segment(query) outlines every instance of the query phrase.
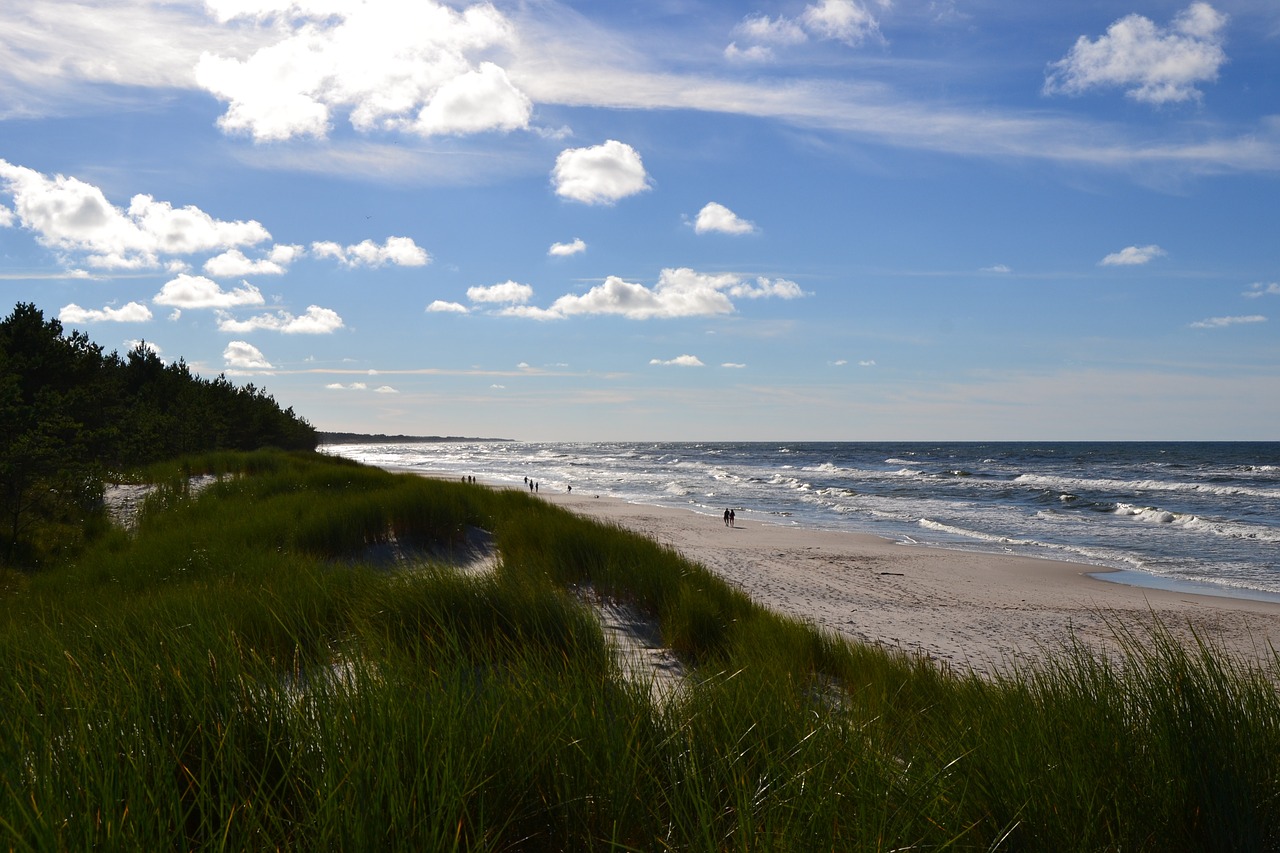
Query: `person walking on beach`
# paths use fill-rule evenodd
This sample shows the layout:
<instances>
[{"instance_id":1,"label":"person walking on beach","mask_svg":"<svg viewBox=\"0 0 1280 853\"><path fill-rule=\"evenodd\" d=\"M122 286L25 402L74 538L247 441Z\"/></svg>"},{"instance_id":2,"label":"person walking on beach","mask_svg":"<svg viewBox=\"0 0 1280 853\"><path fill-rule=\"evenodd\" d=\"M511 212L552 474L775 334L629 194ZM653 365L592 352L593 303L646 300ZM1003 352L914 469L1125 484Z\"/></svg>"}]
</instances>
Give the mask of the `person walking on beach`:
<instances>
[{"instance_id":1,"label":"person walking on beach","mask_svg":"<svg viewBox=\"0 0 1280 853\"><path fill-rule=\"evenodd\" d=\"M730 520L731 514L730 510L726 508L724 512L724 523L727 528L730 524Z\"/></svg>"},{"instance_id":2,"label":"person walking on beach","mask_svg":"<svg viewBox=\"0 0 1280 853\"><path fill-rule=\"evenodd\" d=\"M736 518L734 510L730 509L728 512L729 520L729 527L736 527Z\"/></svg>"}]
</instances>

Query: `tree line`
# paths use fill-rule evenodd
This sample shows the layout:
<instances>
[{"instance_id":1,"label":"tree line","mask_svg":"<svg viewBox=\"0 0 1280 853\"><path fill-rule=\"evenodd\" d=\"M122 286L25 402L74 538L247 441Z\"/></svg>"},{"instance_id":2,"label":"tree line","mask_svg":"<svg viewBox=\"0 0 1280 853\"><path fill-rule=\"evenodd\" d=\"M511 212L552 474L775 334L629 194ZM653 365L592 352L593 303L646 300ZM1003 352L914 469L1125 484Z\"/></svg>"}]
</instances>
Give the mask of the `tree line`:
<instances>
[{"instance_id":1,"label":"tree line","mask_svg":"<svg viewBox=\"0 0 1280 853\"><path fill-rule=\"evenodd\" d=\"M182 358L166 365L155 352L141 343L122 357L114 351L108 354L83 332L65 330L59 320L46 317L32 303L19 303L0 327L0 561L23 566L39 562L41 531L80 526L101 504L104 480L110 474L189 454L220 450L251 450L265 447L311 450L317 446L317 431L290 408L282 409L266 391L251 384L236 386L223 375L209 381L194 374Z\"/></svg>"}]
</instances>

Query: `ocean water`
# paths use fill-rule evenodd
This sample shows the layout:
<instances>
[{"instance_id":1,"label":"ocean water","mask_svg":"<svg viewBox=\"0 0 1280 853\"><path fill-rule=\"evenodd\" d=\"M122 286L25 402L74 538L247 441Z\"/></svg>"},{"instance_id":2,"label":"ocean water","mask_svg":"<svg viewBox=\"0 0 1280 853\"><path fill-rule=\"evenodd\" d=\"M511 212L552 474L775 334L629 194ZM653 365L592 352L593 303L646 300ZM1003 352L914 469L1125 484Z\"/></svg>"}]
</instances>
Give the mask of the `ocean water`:
<instances>
[{"instance_id":1,"label":"ocean water","mask_svg":"<svg viewBox=\"0 0 1280 853\"><path fill-rule=\"evenodd\" d=\"M718 518L730 506L741 521L872 533L907 544L1061 559L1117 570L1105 579L1155 587L1280 600L1280 442L1212 443L521 443L450 443L331 445L323 450L372 464L523 486L526 475L547 489L608 496L639 503L688 508Z\"/></svg>"}]
</instances>

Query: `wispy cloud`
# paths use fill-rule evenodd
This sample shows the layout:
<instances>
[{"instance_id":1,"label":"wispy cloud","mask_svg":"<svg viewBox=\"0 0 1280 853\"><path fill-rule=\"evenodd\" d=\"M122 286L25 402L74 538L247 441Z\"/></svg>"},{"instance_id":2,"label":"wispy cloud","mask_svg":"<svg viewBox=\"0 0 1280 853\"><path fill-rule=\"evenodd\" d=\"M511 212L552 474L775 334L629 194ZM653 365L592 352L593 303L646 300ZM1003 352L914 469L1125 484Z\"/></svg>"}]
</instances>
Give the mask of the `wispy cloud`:
<instances>
[{"instance_id":1,"label":"wispy cloud","mask_svg":"<svg viewBox=\"0 0 1280 853\"><path fill-rule=\"evenodd\" d=\"M1215 329L1241 325L1255 324L1267 322L1267 317L1260 315L1249 315L1245 316L1231 316L1213 317L1191 323L1189 328L1202 329Z\"/></svg>"},{"instance_id":2,"label":"wispy cloud","mask_svg":"<svg viewBox=\"0 0 1280 853\"><path fill-rule=\"evenodd\" d=\"M1257 298L1269 295L1280 295L1280 283L1273 282L1271 283L1255 283L1251 285L1249 289L1242 294L1245 298Z\"/></svg>"}]
</instances>

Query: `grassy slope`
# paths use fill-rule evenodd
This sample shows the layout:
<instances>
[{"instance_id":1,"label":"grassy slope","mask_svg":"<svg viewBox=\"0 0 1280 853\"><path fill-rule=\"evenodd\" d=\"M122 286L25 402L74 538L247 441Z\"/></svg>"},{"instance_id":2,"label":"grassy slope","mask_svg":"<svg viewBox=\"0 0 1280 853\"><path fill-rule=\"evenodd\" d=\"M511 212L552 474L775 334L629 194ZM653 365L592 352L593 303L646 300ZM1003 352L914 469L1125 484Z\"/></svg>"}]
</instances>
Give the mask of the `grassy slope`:
<instances>
[{"instance_id":1,"label":"grassy slope","mask_svg":"<svg viewBox=\"0 0 1280 853\"><path fill-rule=\"evenodd\" d=\"M1280 837L1280 708L1272 676L1227 665L1208 648L1186 651L1167 636L1131 637L1129 658L1115 665L1070 648L1048 666L996 683L954 675L899 655L833 640L804 624L769 614L698 566L642 537L589 522L523 494L391 474L324 457L256 454L192 461L156 475L175 485L145 513L136 536L107 533L75 564L35 576L0 576L0 697L6 735L0 743L0 846L18 849L145 848L878 850L904 847L1057 850L1267 849ZM650 612L697 677L675 702L655 709L646 690L620 679L596 623L566 588L584 582ZM495 532L503 559L494 576L470 579L443 567L394 574L361 563L357 556L393 531L402 542L447 545L473 523ZM181 495L182 474L204 469L238 472L193 501Z\"/></svg>"}]
</instances>

